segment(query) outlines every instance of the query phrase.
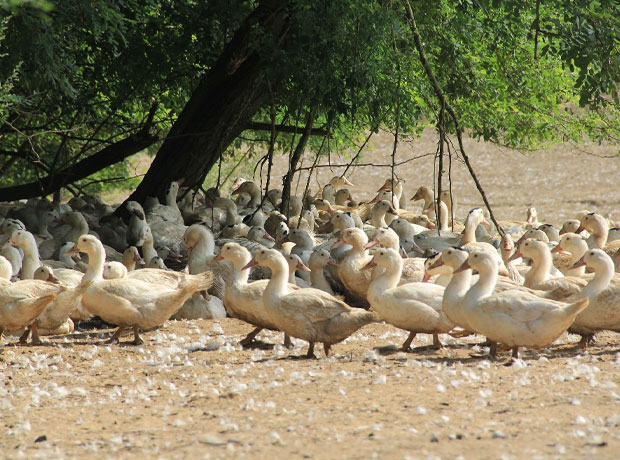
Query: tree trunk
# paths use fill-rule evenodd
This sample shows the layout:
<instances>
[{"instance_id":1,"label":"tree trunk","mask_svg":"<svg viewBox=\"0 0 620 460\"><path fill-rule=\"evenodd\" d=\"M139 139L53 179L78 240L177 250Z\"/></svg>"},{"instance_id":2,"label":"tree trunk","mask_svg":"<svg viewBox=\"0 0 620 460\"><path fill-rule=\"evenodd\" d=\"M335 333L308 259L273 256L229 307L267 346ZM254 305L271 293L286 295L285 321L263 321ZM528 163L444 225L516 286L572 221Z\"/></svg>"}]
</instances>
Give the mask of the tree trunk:
<instances>
[{"instance_id":1,"label":"tree trunk","mask_svg":"<svg viewBox=\"0 0 620 460\"><path fill-rule=\"evenodd\" d=\"M284 176L283 181L282 200L280 208L280 212L289 218L291 217L289 214L289 209L291 185L297 166L297 164L303 153L313 127L314 119L314 112L312 109L308 114L305 127L301 137L294 151L289 160L289 166L287 174Z\"/></svg>"},{"instance_id":2,"label":"tree trunk","mask_svg":"<svg viewBox=\"0 0 620 460\"><path fill-rule=\"evenodd\" d=\"M143 203L147 196L162 196L167 183L183 178L185 186L194 187L200 185L211 168L230 144L249 124L255 112L268 101L268 82L264 75L265 63L258 51L248 46L256 29L270 36L282 46L288 30L286 3L275 0L261 0L229 42L213 67L202 79L171 129L141 183L128 199ZM277 83L271 80L272 88Z\"/></svg>"}]
</instances>

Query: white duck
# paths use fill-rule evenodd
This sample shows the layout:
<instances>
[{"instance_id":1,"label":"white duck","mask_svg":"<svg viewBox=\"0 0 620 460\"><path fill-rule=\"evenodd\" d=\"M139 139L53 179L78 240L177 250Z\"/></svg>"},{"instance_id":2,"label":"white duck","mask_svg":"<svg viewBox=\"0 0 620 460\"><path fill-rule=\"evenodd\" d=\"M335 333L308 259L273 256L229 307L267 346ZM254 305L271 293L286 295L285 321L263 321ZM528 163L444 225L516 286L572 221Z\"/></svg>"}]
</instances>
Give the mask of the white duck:
<instances>
[{"instance_id":1,"label":"white duck","mask_svg":"<svg viewBox=\"0 0 620 460\"><path fill-rule=\"evenodd\" d=\"M4 257L0 257L0 338L4 331L12 331L19 330L32 325L33 334L38 334L38 327L33 322L43 311L66 288L44 281L29 279L13 283L9 281L11 270L10 264Z\"/></svg>"},{"instance_id":2,"label":"white duck","mask_svg":"<svg viewBox=\"0 0 620 460\"><path fill-rule=\"evenodd\" d=\"M428 333L433 335L433 344L437 349L442 346L437 334L448 332L455 326L442 311L442 299L444 291L443 287L435 284L425 283L409 283L398 286L403 260L397 251L387 248L376 250L372 259L364 268L369 268L376 266L384 268L385 272L371 282L368 290L367 297L372 309L378 313L385 321L395 326L410 332L409 336L403 344L401 350L408 351L412 341L417 333Z\"/></svg>"},{"instance_id":3,"label":"white duck","mask_svg":"<svg viewBox=\"0 0 620 460\"><path fill-rule=\"evenodd\" d=\"M372 259L365 248L368 242L368 238L362 230L357 228L348 228L342 232L341 239L332 246L332 250L337 248L345 244L351 245L352 247L338 266L338 275L344 286L351 295L358 301L363 303L367 302L366 295L371 276L369 272L360 270Z\"/></svg>"},{"instance_id":4,"label":"white duck","mask_svg":"<svg viewBox=\"0 0 620 460\"><path fill-rule=\"evenodd\" d=\"M465 299L469 324L474 331L486 336L492 342L504 344L512 348L512 358L518 358L518 347L540 348L548 345L569 328L577 315L587 307L589 301L585 299L569 304L544 299L521 290L509 290L496 294L492 294L498 275L495 261L491 254L484 252L472 252L461 269L471 268L479 272L479 281L467 291ZM495 356L496 346L491 346L491 354Z\"/></svg>"},{"instance_id":5,"label":"white duck","mask_svg":"<svg viewBox=\"0 0 620 460\"><path fill-rule=\"evenodd\" d=\"M177 198L179 190L179 182L173 181L168 186L165 193L165 204L156 204L150 209L146 216L147 224L152 225L156 222L163 222L161 221L170 222L179 225L184 225L184 221L180 210L177 203Z\"/></svg>"},{"instance_id":6,"label":"white duck","mask_svg":"<svg viewBox=\"0 0 620 460\"><path fill-rule=\"evenodd\" d=\"M351 309L347 304L325 292L314 288L297 289L293 291L288 288L287 277L287 264L285 258L275 249L264 249L255 253L253 258L244 268L249 268L255 265L261 265L270 268L272 275L263 294L263 301L266 308L274 319L278 328L291 336L305 340L309 342L307 357L314 357L314 342L322 342L327 356L332 345L343 340L363 326L377 320L376 316L372 312L356 309Z\"/></svg>"},{"instance_id":7,"label":"white duck","mask_svg":"<svg viewBox=\"0 0 620 460\"><path fill-rule=\"evenodd\" d=\"M324 266L331 265L337 266L335 262L331 257L329 251L322 249L317 249L312 252L309 261L309 267L311 270L310 274L312 287L318 289L322 290L332 295L334 295L333 289L325 277Z\"/></svg>"},{"instance_id":8,"label":"white duck","mask_svg":"<svg viewBox=\"0 0 620 460\"><path fill-rule=\"evenodd\" d=\"M108 322L119 325L119 328L110 340L117 341L125 328L133 328L134 334L134 344L144 343L139 335L139 328L148 329L162 324L183 305L185 301L195 292L208 289L212 283L213 276L210 272L195 276L186 275L186 279L181 282L178 289L171 289L165 286L134 279L104 280L102 275L105 258L105 252L102 244L97 238L91 235L82 235L78 240L73 250L86 253L89 257L89 265L81 283L89 284L82 296L82 303L86 309Z\"/></svg>"},{"instance_id":9,"label":"white duck","mask_svg":"<svg viewBox=\"0 0 620 460\"><path fill-rule=\"evenodd\" d=\"M36 319L33 324L36 327L32 327L32 345L41 345L40 335L63 334L67 334L73 332L74 328L73 322L69 316L78 306L80 302L82 293L86 286L79 285L59 292L55 300L46 306L44 310ZM46 281L57 282L51 267L45 265L38 268L35 272L34 279ZM30 327L26 331L20 338L20 342L25 343L30 332Z\"/></svg>"},{"instance_id":10,"label":"white duck","mask_svg":"<svg viewBox=\"0 0 620 460\"><path fill-rule=\"evenodd\" d=\"M529 257L532 261L532 266L529 271L525 274L524 281L524 286L529 288L543 291L547 291L546 298L564 301L569 297L581 291L586 284L584 279L577 277L555 277L551 274L552 262L552 255L546 243L531 239L527 239L520 245L519 249L513 257Z\"/></svg>"},{"instance_id":11,"label":"white duck","mask_svg":"<svg viewBox=\"0 0 620 460\"><path fill-rule=\"evenodd\" d=\"M588 250L580 260L574 265L576 267L585 265L589 268L594 270L594 276L576 298L589 298L589 307L579 314L569 329L569 332L576 333L582 336L579 346L585 348L596 332L603 330L608 330L620 332L620 286L609 286L614 274L614 264L611 258L603 250L597 248Z\"/></svg>"},{"instance_id":12,"label":"white duck","mask_svg":"<svg viewBox=\"0 0 620 460\"><path fill-rule=\"evenodd\" d=\"M259 280L248 284L249 271L242 268L251 261L252 256L246 248L236 243L226 243L213 262L226 261L232 262L234 268L232 277L227 281L226 294L224 300L225 307L232 317L240 319L256 327L239 343L243 346L248 346L262 329L280 330L270 312L263 303L262 296L268 282L267 280ZM296 290L297 286L289 285L289 289ZM289 346L289 341L285 340L285 345Z\"/></svg>"},{"instance_id":13,"label":"white duck","mask_svg":"<svg viewBox=\"0 0 620 460\"><path fill-rule=\"evenodd\" d=\"M467 268L456 272L465 262L469 256L469 252L456 248L451 248L442 252L430 268L435 269L441 267L446 267L454 273L444 291L444 295L442 301L442 308L449 320L466 331L473 331L472 327L469 323L467 312L467 306L465 302L465 297L471 285L472 270Z\"/></svg>"},{"instance_id":14,"label":"white duck","mask_svg":"<svg viewBox=\"0 0 620 460\"><path fill-rule=\"evenodd\" d=\"M561 259L554 258L554 263L565 276L570 276L583 277L585 274L585 265L576 268L572 268L575 263L580 260L588 249L587 242L577 234L569 232L562 235L558 244L551 251L552 253L560 255L564 253L568 253L568 257Z\"/></svg>"}]
</instances>

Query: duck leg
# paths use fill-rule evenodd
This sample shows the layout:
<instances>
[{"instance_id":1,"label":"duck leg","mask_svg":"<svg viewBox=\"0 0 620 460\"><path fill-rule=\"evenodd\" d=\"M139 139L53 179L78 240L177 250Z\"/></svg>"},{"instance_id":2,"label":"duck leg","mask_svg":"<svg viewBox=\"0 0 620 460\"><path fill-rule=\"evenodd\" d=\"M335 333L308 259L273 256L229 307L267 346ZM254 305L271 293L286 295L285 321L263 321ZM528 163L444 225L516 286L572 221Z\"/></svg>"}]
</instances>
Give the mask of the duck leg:
<instances>
[{"instance_id":1,"label":"duck leg","mask_svg":"<svg viewBox=\"0 0 620 460\"><path fill-rule=\"evenodd\" d=\"M518 346L516 346L512 348L512 358L515 359L519 359Z\"/></svg>"},{"instance_id":2,"label":"duck leg","mask_svg":"<svg viewBox=\"0 0 620 460\"><path fill-rule=\"evenodd\" d=\"M262 329L261 327L257 327L251 331L245 338L240 341L240 345L242 346L246 346L250 344L254 339L256 336Z\"/></svg>"},{"instance_id":3,"label":"duck leg","mask_svg":"<svg viewBox=\"0 0 620 460\"><path fill-rule=\"evenodd\" d=\"M329 356L329 352L331 347L331 344L327 343L324 342L323 345L326 358L327 357Z\"/></svg>"},{"instance_id":4,"label":"duck leg","mask_svg":"<svg viewBox=\"0 0 620 460\"><path fill-rule=\"evenodd\" d=\"M316 358L314 354L314 342L309 342L309 345L308 350L305 358L314 359Z\"/></svg>"},{"instance_id":5,"label":"duck leg","mask_svg":"<svg viewBox=\"0 0 620 460\"><path fill-rule=\"evenodd\" d=\"M497 343L493 341L488 340L489 346L490 347L489 354L492 358L496 358L497 356Z\"/></svg>"},{"instance_id":6,"label":"duck leg","mask_svg":"<svg viewBox=\"0 0 620 460\"><path fill-rule=\"evenodd\" d=\"M42 342L39 335L38 329L38 325L34 322L31 326L32 336L31 344L34 345L40 345L43 343Z\"/></svg>"},{"instance_id":7,"label":"duck leg","mask_svg":"<svg viewBox=\"0 0 620 460\"><path fill-rule=\"evenodd\" d=\"M289 335L285 333L284 336L284 341L283 345L288 349L292 349L293 347L290 336Z\"/></svg>"},{"instance_id":8,"label":"duck leg","mask_svg":"<svg viewBox=\"0 0 620 460\"><path fill-rule=\"evenodd\" d=\"M589 344L595 343L594 334L583 334L585 335L581 335L581 339L577 345L577 348L583 349L587 349Z\"/></svg>"},{"instance_id":9,"label":"duck leg","mask_svg":"<svg viewBox=\"0 0 620 460\"><path fill-rule=\"evenodd\" d=\"M135 345L140 345L144 343L143 339L139 336L139 328L138 326L134 326L133 328L134 334L134 340L132 343Z\"/></svg>"},{"instance_id":10,"label":"duck leg","mask_svg":"<svg viewBox=\"0 0 620 460\"><path fill-rule=\"evenodd\" d=\"M438 333L433 333L433 348L436 350L443 349L443 345L440 340L438 336Z\"/></svg>"},{"instance_id":11,"label":"duck leg","mask_svg":"<svg viewBox=\"0 0 620 460\"><path fill-rule=\"evenodd\" d=\"M110 344L114 343L118 343L121 335L125 328L124 326L120 326L116 332L114 333L112 337L105 342L106 343Z\"/></svg>"},{"instance_id":12,"label":"duck leg","mask_svg":"<svg viewBox=\"0 0 620 460\"><path fill-rule=\"evenodd\" d=\"M416 332L410 332L408 337L402 345L400 349L402 351L409 351L410 349L411 344L416 335Z\"/></svg>"},{"instance_id":13,"label":"duck leg","mask_svg":"<svg viewBox=\"0 0 620 460\"><path fill-rule=\"evenodd\" d=\"M31 327L29 325L25 330L23 334L19 337L19 343L22 344L26 344L28 340L31 331Z\"/></svg>"}]
</instances>

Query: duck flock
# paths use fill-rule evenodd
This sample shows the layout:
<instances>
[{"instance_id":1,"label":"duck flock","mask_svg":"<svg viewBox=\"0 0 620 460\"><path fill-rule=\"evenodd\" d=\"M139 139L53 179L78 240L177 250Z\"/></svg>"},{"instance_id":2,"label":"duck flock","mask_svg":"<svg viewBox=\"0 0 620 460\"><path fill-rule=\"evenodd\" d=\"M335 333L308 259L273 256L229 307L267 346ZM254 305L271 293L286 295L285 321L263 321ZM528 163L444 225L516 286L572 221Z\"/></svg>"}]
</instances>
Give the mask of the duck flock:
<instances>
[{"instance_id":1,"label":"duck flock","mask_svg":"<svg viewBox=\"0 0 620 460\"><path fill-rule=\"evenodd\" d=\"M462 223L453 218L458 204L455 196L444 191L438 206L432 190L422 185L408 201L401 182L388 179L370 201L354 202L350 189L353 185L344 177L335 177L314 195L291 196L287 216L277 211L283 194L272 189L263 197L257 183L238 178L228 198L215 189L199 194L182 190L176 181L167 186L165 205L152 198L143 206L136 202L127 202L127 222L116 216L114 207L93 196L74 198L64 205L41 199L5 204L0 208L1 221L0 282L0 331L15 333L20 343L41 344L41 336L71 334L78 323L94 316L119 327L108 342L118 342L126 329L133 330L135 344L144 343L139 332L162 325L168 318L185 319L235 317L255 327L240 343L249 347L263 329L282 331L285 346L292 336L309 342L307 357L314 357L314 343L322 343L326 356L334 345L369 323L385 322L410 333L400 349L407 351L417 333L432 334L434 348L442 348L440 333L459 338L474 334L486 337L492 357L500 350L510 350L517 359L520 347L544 348L566 331L582 336L577 347L587 347L599 330L620 331L620 280L615 262L620 251L620 231L604 216L583 210L559 227L538 222L535 208L528 208L526 221L500 222L504 235L493 233L482 208L471 208ZM419 213L406 210L408 202L424 201Z\"/></svg>"}]
</instances>

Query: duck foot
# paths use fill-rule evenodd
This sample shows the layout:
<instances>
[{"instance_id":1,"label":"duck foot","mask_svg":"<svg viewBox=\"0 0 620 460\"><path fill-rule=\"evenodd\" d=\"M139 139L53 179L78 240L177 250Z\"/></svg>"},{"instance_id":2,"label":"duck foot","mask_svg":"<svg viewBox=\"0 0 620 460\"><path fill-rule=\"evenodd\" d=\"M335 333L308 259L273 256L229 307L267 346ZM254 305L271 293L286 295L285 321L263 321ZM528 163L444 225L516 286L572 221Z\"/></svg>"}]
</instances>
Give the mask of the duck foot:
<instances>
[{"instance_id":1,"label":"duck foot","mask_svg":"<svg viewBox=\"0 0 620 460\"><path fill-rule=\"evenodd\" d=\"M475 334L465 329L463 329L461 330L452 331L448 333L451 337L456 338L462 338L470 336Z\"/></svg>"},{"instance_id":2,"label":"duck foot","mask_svg":"<svg viewBox=\"0 0 620 460\"><path fill-rule=\"evenodd\" d=\"M130 343L132 343L134 345L141 345L145 342L143 340L139 335L139 328L136 326L133 327L134 335L134 341Z\"/></svg>"},{"instance_id":3,"label":"duck foot","mask_svg":"<svg viewBox=\"0 0 620 460\"><path fill-rule=\"evenodd\" d=\"M31 327L29 325L25 330L23 334L19 337L19 339L18 343L21 344L26 344L28 340L31 331Z\"/></svg>"},{"instance_id":4,"label":"duck foot","mask_svg":"<svg viewBox=\"0 0 620 460\"><path fill-rule=\"evenodd\" d=\"M262 329L263 328L257 327L249 333L246 337L239 342L239 344L243 347L244 347L248 345L253 341L256 336Z\"/></svg>"},{"instance_id":5,"label":"duck foot","mask_svg":"<svg viewBox=\"0 0 620 460\"><path fill-rule=\"evenodd\" d=\"M292 349L293 347L291 339L289 335L285 333L284 335L284 339L283 346L288 349Z\"/></svg>"},{"instance_id":6,"label":"duck foot","mask_svg":"<svg viewBox=\"0 0 620 460\"><path fill-rule=\"evenodd\" d=\"M111 338L104 342L107 344L111 344L118 343L121 335L125 329L125 327L121 326L120 326L116 332L115 332Z\"/></svg>"},{"instance_id":7,"label":"duck foot","mask_svg":"<svg viewBox=\"0 0 620 460\"><path fill-rule=\"evenodd\" d=\"M32 335L31 344L37 346L42 344L43 343L41 339L40 338L38 330L38 325L36 324L32 324L31 327Z\"/></svg>"},{"instance_id":8,"label":"duck foot","mask_svg":"<svg viewBox=\"0 0 620 460\"><path fill-rule=\"evenodd\" d=\"M406 352L410 351L410 347L412 342L416 335L416 332L410 332L408 337L405 341L400 348L400 351Z\"/></svg>"}]
</instances>

